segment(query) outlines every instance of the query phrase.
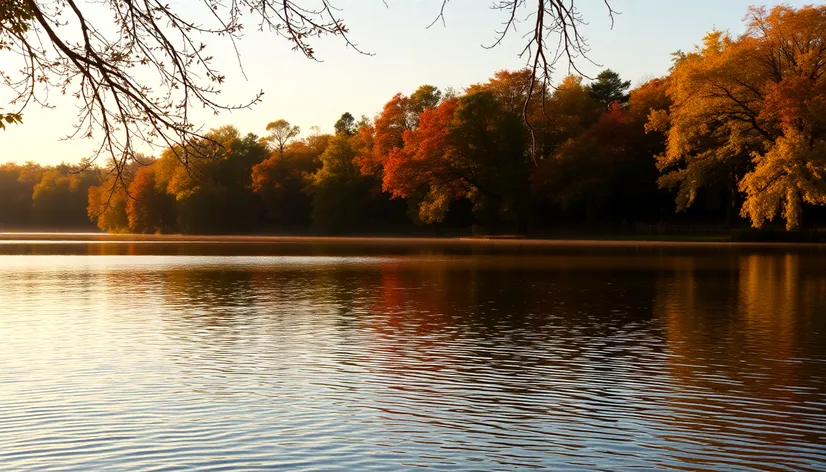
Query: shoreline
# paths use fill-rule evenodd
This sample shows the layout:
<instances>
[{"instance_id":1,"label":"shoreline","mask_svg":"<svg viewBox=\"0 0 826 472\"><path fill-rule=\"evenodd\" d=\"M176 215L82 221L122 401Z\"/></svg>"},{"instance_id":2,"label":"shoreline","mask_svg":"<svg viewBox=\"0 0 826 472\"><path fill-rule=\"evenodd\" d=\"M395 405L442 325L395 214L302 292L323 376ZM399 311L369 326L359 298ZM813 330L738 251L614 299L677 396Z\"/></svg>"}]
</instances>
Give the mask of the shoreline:
<instances>
[{"instance_id":1,"label":"shoreline","mask_svg":"<svg viewBox=\"0 0 826 472\"><path fill-rule=\"evenodd\" d=\"M194 235L172 234L132 234L25 232L0 232L0 244L46 244L50 243L69 244L104 244L109 243L118 244L129 243L133 244L154 243L201 244L310 245L339 246L379 246L494 247L520 249L540 248L587 247L729 247L777 248L784 247L826 247L826 243L779 241L742 242L727 240L722 237L688 238L636 238L632 236L615 237L545 238L499 237L495 236L479 237L363 236L306 236L262 235Z\"/></svg>"}]
</instances>

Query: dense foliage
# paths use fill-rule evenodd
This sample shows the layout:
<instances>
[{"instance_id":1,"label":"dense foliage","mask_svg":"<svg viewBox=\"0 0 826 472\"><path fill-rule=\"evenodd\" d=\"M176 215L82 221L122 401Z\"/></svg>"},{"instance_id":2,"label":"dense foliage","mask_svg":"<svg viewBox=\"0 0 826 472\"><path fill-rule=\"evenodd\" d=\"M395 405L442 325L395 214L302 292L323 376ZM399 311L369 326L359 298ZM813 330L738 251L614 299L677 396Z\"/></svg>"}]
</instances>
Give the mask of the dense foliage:
<instances>
[{"instance_id":1,"label":"dense foliage","mask_svg":"<svg viewBox=\"0 0 826 472\"><path fill-rule=\"evenodd\" d=\"M788 228L800 227L804 206L826 204L826 31L826 5L795 8L780 6L770 9L752 7L746 17L748 31L737 39L719 30L709 33L694 52L681 56L669 78L668 95L674 105L653 117L651 127L668 133L666 151L657 157L658 165L664 174L660 181L663 186L678 188L678 208L690 207L701 189L726 188L729 206L758 227L780 215Z\"/></svg>"},{"instance_id":2,"label":"dense foliage","mask_svg":"<svg viewBox=\"0 0 826 472\"><path fill-rule=\"evenodd\" d=\"M0 230L51 229L90 230L94 228L86 215L87 202L89 189L100 182L98 169L81 169L63 164L52 167L45 167L34 163L18 164L8 163L0 165Z\"/></svg>"},{"instance_id":3,"label":"dense foliage","mask_svg":"<svg viewBox=\"0 0 826 472\"><path fill-rule=\"evenodd\" d=\"M145 144L180 145L180 152L175 155L186 165L191 157L188 141L209 139L189 114L198 107L218 112L248 108L259 103L265 91L250 92L248 101L228 103L219 98L227 78L213 55L214 42L226 41L224 51L234 51L241 73L245 75L239 47L249 26L286 41L307 58L316 59L314 44L321 37L334 37L360 54L373 55L350 40L349 26L332 0L248 0L188 2L100 0L96 1L2 0L0 6L0 86L11 110L0 109L0 129L23 122L23 113L31 105L50 106L49 97L53 94L72 97L78 109L71 138L94 139L97 143L87 161L92 162L103 156L120 181L132 163L138 162L136 150ZM503 22L489 48L500 45L522 19L534 24L533 35L526 35L520 54L530 65L532 75L545 86L560 59L576 70L576 61L587 60L589 48L580 28L587 23L574 0L541 0L529 4L523 0L502 0L488 7L501 13ZM449 5L449 0L441 0L433 22L444 20L449 10L481 8L481 4ZM299 131L275 121L267 128L281 144ZM613 23L615 13L609 0L603 0L605 11Z\"/></svg>"},{"instance_id":4,"label":"dense foliage","mask_svg":"<svg viewBox=\"0 0 826 472\"><path fill-rule=\"evenodd\" d=\"M395 94L373 119L343 113L330 136L315 130L302 138L299 128L280 118L267 125L268 136L243 135L231 125L164 152L158 159L144 158L124 169L91 169L76 173L66 166L6 165L0 168L0 223L3 227L80 226L84 212L103 230L111 232L175 233L299 232L344 233L422 228L467 228L473 223L493 232L521 232L554 227L613 227L670 221L736 224L741 217L758 227L779 219L790 229L819 223L818 205L826 204L826 6L782 7L749 9L747 32L736 39L721 31L710 32L693 52L676 54L670 75L632 86L609 68L590 81L571 74L550 90L534 79L531 70L498 72L486 82L471 85L460 93L424 84L409 95ZM183 163L180 156L200 156Z\"/></svg>"}]
</instances>

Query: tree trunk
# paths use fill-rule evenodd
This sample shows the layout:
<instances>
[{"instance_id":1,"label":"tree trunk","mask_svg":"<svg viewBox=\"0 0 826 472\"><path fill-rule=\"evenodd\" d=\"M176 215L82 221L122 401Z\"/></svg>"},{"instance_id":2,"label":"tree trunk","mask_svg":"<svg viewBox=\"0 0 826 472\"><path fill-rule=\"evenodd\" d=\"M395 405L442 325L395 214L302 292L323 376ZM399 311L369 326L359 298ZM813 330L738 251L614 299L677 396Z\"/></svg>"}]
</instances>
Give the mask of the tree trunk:
<instances>
[{"instance_id":1,"label":"tree trunk","mask_svg":"<svg viewBox=\"0 0 826 472\"><path fill-rule=\"evenodd\" d=\"M731 165L729 175L729 191L726 214L726 226L731 227L734 223L736 217L738 213L737 209L738 191L737 178L735 168L736 167Z\"/></svg>"}]
</instances>

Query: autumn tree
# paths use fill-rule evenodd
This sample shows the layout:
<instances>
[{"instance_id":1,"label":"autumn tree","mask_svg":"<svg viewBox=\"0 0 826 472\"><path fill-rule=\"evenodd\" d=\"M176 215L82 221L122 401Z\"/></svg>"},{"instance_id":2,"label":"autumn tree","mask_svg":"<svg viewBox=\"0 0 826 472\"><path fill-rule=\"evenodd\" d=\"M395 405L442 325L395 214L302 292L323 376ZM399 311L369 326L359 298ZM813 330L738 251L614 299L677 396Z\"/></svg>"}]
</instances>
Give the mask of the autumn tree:
<instances>
[{"instance_id":1,"label":"autumn tree","mask_svg":"<svg viewBox=\"0 0 826 472\"><path fill-rule=\"evenodd\" d=\"M129 231L133 233L165 233L172 232L176 227L176 216L175 197L167 193L167 183L161 178L157 178L158 171L161 167L157 162L153 163L139 169L128 187L128 198L126 202L126 212Z\"/></svg>"},{"instance_id":2,"label":"autumn tree","mask_svg":"<svg viewBox=\"0 0 826 472\"><path fill-rule=\"evenodd\" d=\"M545 108L549 119L546 132L549 145L549 150L552 154L558 146L573 138L577 137L598 121L600 117L606 110L601 103L595 100L590 94L589 87L585 84L582 76L568 75L560 82L547 101Z\"/></svg>"},{"instance_id":3,"label":"autumn tree","mask_svg":"<svg viewBox=\"0 0 826 472\"><path fill-rule=\"evenodd\" d=\"M466 200L472 201L477 219L489 225L504 221L514 221L519 231L524 231L532 214L528 176L537 163L548 157L558 142L568 138L556 136L568 126L568 121L593 120L599 113L599 107L588 95L580 80L566 79L558 90L558 99L553 101L541 83L532 82L531 70L499 71L487 82L471 85L464 95L445 99L433 93L418 93L419 96L432 97L417 109L423 110L415 121L416 113L404 114L406 97L398 95L390 101L375 122L372 146L373 164L382 170L383 189L395 197L407 199L416 209L416 218L427 223L443 221L452 202ZM574 103L587 103L589 108L586 113ZM578 89L581 100L577 102L574 89ZM428 92L424 86L419 92Z\"/></svg>"},{"instance_id":4,"label":"autumn tree","mask_svg":"<svg viewBox=\"0 0 826 472\"><path fill-rule=\"evenodd\" d=\"M764 152L752 153L754 169L744 177L738 187L747 195L741 213L758 227L780 215L785 220L787 228L800 227L803 204L826 205L826 5L804 7L796 11L788 7L776 7L769 11L763 9L751 9L749 28L745 42L750 46L763 69L762 74L767 78L762 87L763 110L752 125L765 133Z\"/></svg>"},{"instance_id":5,"label":"autumn tree","mask_svg":"<svg viewBox=\"0 0 826 472\"><path fill-rule=\"evenodd\" d=\"M360 126L361 139L364 144L357 159L359 165L365 175L374 175L381 178L384 161L388 159L390 154L401 149L404 145L403 135L405 131L417 129L419 122L419 117L426 109L436 107L442 98L442 93L437 87L430 85L422 85L408 97L400 93L396 94L392 99L385 104L381 112L375 119L372 126Z\"/></svg>"},{"instance_id":6,"label":"autumn tree","mask_svg":"<svg viewBox=\"0 0 826 472\"><path fill-rule=\"evenodd\" d=\"M645 127L651 111L667 108L669 104L665 91L665 80L654 79L631 91L627 107L616 101L595 121L581 128L581 132L570 137L558 146L551 158L541 162L532 175L532 182L536 196L554 204L564 224L585 224L591 227L637 221L655 220L662 216L663 197L656 187L657 170L651 157L664 151L664 135L655 132L647 133Z\"/></svg>"},{"instance_id":7,"label":"autumn tree","mask_svg":"<svg viewBox=\"0 0 826 472\"><path fill-rule=\"evenodd\" d=\"M419 118L418 127L403 132L403 146L391 152L384 164L383 188L395 197L413 199L418 203L418 217L425 222L436 222L444 219L452 201L466 199L473 201L478 215L484 221L494 223L500 219L515 219L520 227L526 223L527 177L529 158L526 149L526 132L519 115L503 97L512 95L505 93L500 96L482 86L475 86L463 97L443 100L437 107L425 109Z\"/></svg>"},{"instance_id":8,"label":"autumn tree","mask_svg":"<svg viewBox=\"0 0 826 472\"><path fill-rule=\"evenodd\" d=\"M547 200L557 205L561 216L567 218L567 223L586 223L591 226L613 220L608 210L614 201L622 196L613 194L613 185L617 179L616 168L623 153L623 145L629 137L628 118L623 110L616 105L600 117L598 121L580 134L570 138L558 146L550 158L542 161L532 175L533 188L536 196Z\"/></svg>"},{"instance_id":9,"label":"autumn tree","mask_svg":"<svg viewBox=\"0 0 826 472\"><path fill-rule=\"evenodd\" d=\"M604 110L602 104L592 97L581 76L569 75L558 84L552 94L546 98L544 108L538 112L540 117L545 118L544 125L539 127L539 159L531 173L531 184L536 197L552 202L560 207L563 212L580 199L594 184L593 172L605 172L604 167L594 161L598 161L598 143L594 142L593 136L586 136L588 130L597 123Z\"/></svg>"},{"instance_id":10,"label":"autumn tree","mask_svg":"<svg viewBox=\"0 0 826 472\"><path fill-rule=\"evenodd\" d=\"M87 200L87 217L101 230L108 233L129 233L129 219L127 213L127 203L130 198L126 190L140 167L137 161L133 161L119 171L113 166L106 168L99 169L99 182L88 189ZM139 158L140 162L152 162L151 158L141 155Z\"/></svg>"},{"instance_id":11,"label":"autumn tree","mask_svg":"<svg viewBox=\"0 0 826 472\"><path fill-rule=\"evenodd\" d=\"M797 9L785 6L771 8L750 8L747 18L747 31L737 39L716 30L705 37L702 47L688 54L676 64L669 80L668 93L673 102L669 110L653 114L649 129L668 131L667 150L656 159L663 174L660 180L662 187L677 188L677 205L682 211L693 203L700 189L717 186L728 189L730 213L735 213L740 200L738 189L745 196L740 213L758 227L777 217L784 218L787 228L799 227L804 204L826 204L826 190L824 186L823 135L825 123L826 71L826 6L808 6Z\"/></svg>"},{"instance_id":12,"label":"autumn tree","mask_svg":"<svg viewBox=\"0 0 826 472\"><path fill-rule=\"evenodd\" d=\"M269 135L262 139L269 147L281 157L283 157L287 145L300 134L300 127L291 125L287 120L280 119L267 124L266 129Z\"/></svg>"},{"instance_id":13,"label":"autumn tree","mask_svg":"<svg viewBox=\"0 0 826 472\"><path fill-rule=\"evenodd\" d=\"M167 192L176 198L178 227L185 232L194 234L215 233L236 233L250 231L262 217L263 207L260 197L252 191L252 168L266 159L268 152L255 135L249 134L243 137L234 126L225 126L208 132L207 138L190 142L188 146L198 149L190 154L211 155L215 157L194 160L188 166L176 165L167 185ZM175 150L169 149L161 159L172 161Z\"/></svg>"},{"instance_id":14,"label":"autumn tree","mask_svg":"<svg viewBox=\"0 0 826 472\"><path fill-rule=\"evenodd\" d=\"M419 120L420 126L415 130L408 130L402 134L402 141L392 149L383 163L383 175L382 188L396 198L417 199L417 217L426 223L443 221L451 201L468 196L470 189L462 178L443 178L451 173L450 158L455 155L450 148L452 143L449 128L458 102L456 98L445 100L437 107L425 110Z\"/></svg>"},{"instance_id":15,"label":"autumn tree","mask_svg":"<svg viewBox=\"0 0 826 472\"><path fill-rule=\"evenodd\" d=\"M303 139L292 142L287 147L283 157L273 153L266 159L252 168L251 182L253 191L261 197L266 208L266 225L279 230L305 228L311 224L312 201L305 191L306 177L317 172L322 164L320 157L327 147L331 136L326 134L314 133Z\"/></svg>"},{"instance_id":16,"label":"autumn tree","mask_svg":"<svg viewBox=\"0 0 826 472\"><path fill-rule=\"evenodd\" d=\"M129 221L126 209L128 198L125 187L118 182L116 176L111 175L98 185L90 187L88 191L88 197L87 214L90 220L101 230L108 233L129 233Z\"/></svg>"},{"instance_id":17,"label":"autumn tree","mask_svg":"<svg viewBox=\"0 0 826 472\"><path fill-rule=\"evenodd\" d=\"M407 105L405 120L407 129L415 129L418 125L419 117L424 110L436 107L443 97L442 91L432 85L422 85L410 95Z\"/></svg>"},{"instance_id":18,"label":"autumn tree","mask_svg":"<svg viewBox=\"0 0 826 472\"><path fill-rule=\"evenodd\" d=\"M335 36L354 49L364 53L350 38L349 30L330 0L283 0L276 2L241 0L225 3L209 0L195 7L173 6L159 0L139 2L80 2L73 0L55 3L38 0L0 2L0 49L9 51L9 63L0 74L0 81L12 94L11 105L14 109L0 113L0 123L17 123L23 112L32 102L47 105L51 89L74 97L80 105L73 137L97 137L99 143L92 159L106 155L119 173L135 156L136 148L145 143L178 144L183 152L200 149L182 145L193 139L209 139L189 117L192 107L204 107L215 112L248 107L259 102L263 92L252 94L247 102L226 105L217 98L226 76L216 68L207 45L222 37L234 45L241 40L245 20L288 41L298 51L310 59L315 57L312 41L323 36ZM504 24L491 47L498 45L523 17L535 24L534 34L528 35L522 56L531 66L533 75L547 81L559 59L574 64L589 52L580 30L585 21L571 0L542 0L532 6L521 0L505 0L493 6L503 14ZM106 29L92 22L101 15L114 20ZM443 0L436 20L445 18L449 0ZM190 159L185 155L178 156L185 165ZM604 0L612 20L614 12ZM207 21L195 20L203 12Z\"/></svg>"},{"instance_id":19,"label":"autumn tree","mask_svg":"<svg viewBox=\"0 0 826 472\"><path fill-rule=\"evenodd\" d=\"M657 165L663 175L659 180L660 187L677 190L676 203L678 211L685 211L692 205L701 190L722 192L727 201L727 220L731 222L738 206L737 183L749 170L751 153L759 150L765 137L752 126L751 119L757 116L752 89L759 90L762 81L755 73L755 67L748 67L752 61L728 35L715 30L704 38L703 45L677 64L668 79L668 93L673 103L668 111L662 111L652 114L648 130L667 132L667 147L665 152L657 157Z\"/></svg>"}]
</instances>

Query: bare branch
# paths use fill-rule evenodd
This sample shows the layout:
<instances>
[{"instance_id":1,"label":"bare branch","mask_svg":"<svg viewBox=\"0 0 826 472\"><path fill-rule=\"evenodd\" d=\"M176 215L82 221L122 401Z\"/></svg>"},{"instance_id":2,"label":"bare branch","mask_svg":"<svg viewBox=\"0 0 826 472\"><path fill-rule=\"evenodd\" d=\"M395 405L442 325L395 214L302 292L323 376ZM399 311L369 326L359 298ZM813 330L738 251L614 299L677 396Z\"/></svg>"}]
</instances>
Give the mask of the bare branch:
<instances>
[{"instance_id":1,"label":"bare branch","mask_svg":"<svg viewBox=\"0 0 826 472\"><path fill-rule=\"evenodd\" d=\"M185 15L162 0L101 0L83 3L76 0L5 0L0 21L0 50L9 61L19 60L19 68L5 63L0 75L0 85L13 91L11 103L15 108L0 114L0 119L10 123L19 121L22 112L33 103L49 107L49 93L54 91L74 97L79 102L74 130L65 139L94 139L100 135L98 147L85 161L89 166L104 155L121 181L125 167L136 160L136 148L166 146L187 166L192 158L215 157L215 146L191 146L186 143L210 141L208 136L191 120L190 111L198 105L215 113L246 108L261 101L262 90L243 103L227 104L218 99L225 77L213 65L206 44L217 38L227 38L235 52L240 70L244 73L237 44L243 34L243 16L252 17L260 30L269 31L291 43L294 50L317 61L311 42L322 37L337 37L360 54L372 55L357 47L332 0L202 0L193 4L209 11L205 25L193 21L189 10ZM527 111L536 87L543 91L550 87L550 76L559 60L567 60L569 69L581 74L575 61L588 58L588 46L579 29L585 23L572 0L531 0L537 3L524 16L535 23L522 54L533 72L524 108L525 122L532 131ZM491 47L497 46L517 27L520 9L527 8L528 0L497 0L491 8L502 11L506 18ZM449 0L441 0L439 14L429 27L441 20L444 25ZM90 19L107 13L113 21L97 28ZM613 24L615 11L604 1ZM192 154L208 149L209 155Z\"/></svg>"}]
</instances>

